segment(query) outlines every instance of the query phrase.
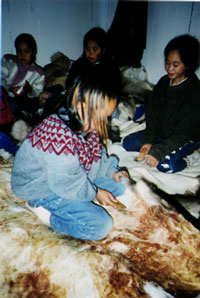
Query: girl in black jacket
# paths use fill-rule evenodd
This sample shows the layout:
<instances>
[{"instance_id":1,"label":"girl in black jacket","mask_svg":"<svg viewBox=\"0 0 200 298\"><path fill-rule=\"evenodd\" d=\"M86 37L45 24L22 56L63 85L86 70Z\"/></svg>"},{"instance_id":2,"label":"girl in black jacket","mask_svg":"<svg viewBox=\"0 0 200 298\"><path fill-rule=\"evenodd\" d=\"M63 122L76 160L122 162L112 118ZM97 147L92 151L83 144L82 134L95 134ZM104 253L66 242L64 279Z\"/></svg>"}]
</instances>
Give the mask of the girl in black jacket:
<instances>
[{"instance_id":1,"label":"girl in black jacket","mask_svg":"<svg viewBox=\"0 0 200 298\"><path fill-rule=\"evenodd\" d=\"M200 147L200 82L198 78L194 73L198 65L199 53L199 41L194 37L186 34L176 37L169 42L164 51L165 61L165 69L168 74L161 78L155 87L149 99L146 116L146 129L142 132L130 135L125 138L123 142L124 148L128 151L139 151L138 161L144 160L149 167L154 167L163 172L175 172L182 171L188 164L186 156L191 154Z\"/></svg>"}]
</instances>

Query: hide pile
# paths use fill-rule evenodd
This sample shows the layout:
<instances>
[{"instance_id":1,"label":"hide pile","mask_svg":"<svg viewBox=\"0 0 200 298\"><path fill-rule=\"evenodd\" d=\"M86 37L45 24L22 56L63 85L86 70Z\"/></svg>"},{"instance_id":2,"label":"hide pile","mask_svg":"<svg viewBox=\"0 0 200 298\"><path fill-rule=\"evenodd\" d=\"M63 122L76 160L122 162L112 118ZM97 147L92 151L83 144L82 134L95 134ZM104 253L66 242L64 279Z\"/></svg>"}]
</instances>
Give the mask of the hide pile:
<instances>
[{"instance_id":1,"label":"hide pile","mask_svg":"<svg viewBox=\"0 0 200 298\"><path fill-rule=\"evenodd\" d=\"M126 98L128 98L132 97L134 101L135 104L144 104L148 101L148 97L153 89L154 85L149 80L147 72L144 67L135 68L133 67L127 67L121 66L120 69L122 80L123 89L122 94L122 101L126 101Z\"/></svg>"},{"instance_id":2,"label":"hide pile","mask_svg":"<svg viewBox=\"0 0 200 298\"><path fill-rule=\"evenodd\" d=\"M24 202L12 194L10 187L10 181L12 162L2 161L0 165L0 234L1 238L0 245L0 297L9 298L34 298L38 297L71 298L126 298L130 297L141 298L155 297L148 294L146 289L149 281L155 281L173 295L164 297L196 297L200 290L200 232L195 228L180 215L168 207L163 207L161 198L154 194L146 182L141 180L136 183L126 180L122 182L126 184L126 193L118 199L128 208L118 210L111 208L106 208L114 218L114 227L108 237L100 241L87 241L77 240L57 233L40 223L39 219L26 208Z\"/></svg>"},{"instance_id":3,"label":"hide pile","mask_svg":"<svg viewBox=\"0 0 200 298\"><path fill-rule=\"evenodd\" d=\"M51 58L51 63L48 64L44 66L45 78L45 88L48 88L54 86L58 84L61 85L65 90L65 83L69 69L71 64L71 60L61 52L57 52L53 54Z\"/></svg>"}]
</instances>

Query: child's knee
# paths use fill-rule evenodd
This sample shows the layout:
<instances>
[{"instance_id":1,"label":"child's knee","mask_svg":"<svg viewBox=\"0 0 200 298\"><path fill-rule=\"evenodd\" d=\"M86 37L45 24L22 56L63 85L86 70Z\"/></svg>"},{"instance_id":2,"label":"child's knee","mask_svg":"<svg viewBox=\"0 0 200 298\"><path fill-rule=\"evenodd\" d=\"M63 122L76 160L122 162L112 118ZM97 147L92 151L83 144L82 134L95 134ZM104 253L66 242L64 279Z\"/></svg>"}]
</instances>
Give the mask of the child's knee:
<instances>
[{"instance_id":1,"label":"child's knee","mask_svg":"<svg viewBox=\"0 0 200 298\"><path fill-rule=\"evenodd\" d=\"M113 219L102 206L96 206L89 211L91 212L81 212L81 215L75 214L74 216L70 215L69 217L62 218L53 214L51 215L50 222L51 227L61 233L72 236L72 237L84 240L99 240L105 238L111 230L113 226Z\"/></svg>"},{"instance_id":2,"label":"child's knee","mask_svg":"<svg viewBox=\"0 0 200 298\"><path fill-rule=\"evenodd\" d=\"M97 238L95 239L90 239L93 240L100 240L106 238L108 234L109 234L113 227L114 221L113 223L113 219L108 213L107 215L102 221L102 226L99 228L98 232L96 231L97 232L95 236L94 234L94 238Z\"/></svg>"},{"instance_id":3,"label":"child's knee","mask_svg":"<svg viewBox=\"0 0 200 298\"><path fill-rule=\"evenodd\" d=\"M138 133L134 133L129 135L124 138L123 143L123 148L127 151L134 151L139 152L141 148L141 134L140 132Z\"/></svg>"}]
</instances>

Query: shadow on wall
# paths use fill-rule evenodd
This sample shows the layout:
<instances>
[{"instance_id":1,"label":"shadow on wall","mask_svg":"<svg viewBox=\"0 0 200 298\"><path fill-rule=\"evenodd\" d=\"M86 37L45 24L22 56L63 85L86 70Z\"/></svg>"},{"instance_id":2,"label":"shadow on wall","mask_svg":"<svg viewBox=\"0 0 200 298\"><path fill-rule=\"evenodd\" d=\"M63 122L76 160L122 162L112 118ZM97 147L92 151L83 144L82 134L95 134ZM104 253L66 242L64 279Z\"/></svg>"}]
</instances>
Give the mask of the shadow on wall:
<instances>
[{"instance_id":1,"label":"shadow on wall","mask_svg":"<svg viewBox=\"0 0 200 298\"><path fill-rule=\"evenodd\" d=\"M141 61L143 54L143 52L146 47L147 16L147 7L148 3L145 1L140 2L124 1L119 1L113 21L113 22L108 32L111 43L111 50L114 55L117 62L119 66L126 66L141 67Z\"/></svg>"}]
</instances>

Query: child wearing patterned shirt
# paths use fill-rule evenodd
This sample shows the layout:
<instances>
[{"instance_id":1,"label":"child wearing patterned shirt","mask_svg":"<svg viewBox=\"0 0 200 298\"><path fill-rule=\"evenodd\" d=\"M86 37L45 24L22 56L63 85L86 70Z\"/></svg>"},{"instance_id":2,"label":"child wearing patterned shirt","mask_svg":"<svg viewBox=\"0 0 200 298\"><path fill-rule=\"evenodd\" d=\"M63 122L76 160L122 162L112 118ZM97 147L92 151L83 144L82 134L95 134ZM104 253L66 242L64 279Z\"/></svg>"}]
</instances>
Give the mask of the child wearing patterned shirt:
<instances>
[{"instance_id":1,"label":"child wearing patterned shirt","mask_svg":"<svg viewBox=\"0 0 200 298\"><path fill-rule=\"evenodd\" d=\"M22 33L17 37L15 41L16 55L7 54L2 57L1 66L1 85L8 94L8 101L14 114L19 112L24 111L33 115L37 111L39 104L39 95L43 90L45 82L45 77L43 69L35 63L37 51L37 45L35 40L32 35L26 33Z\"/></svg>"}]
</instances>

